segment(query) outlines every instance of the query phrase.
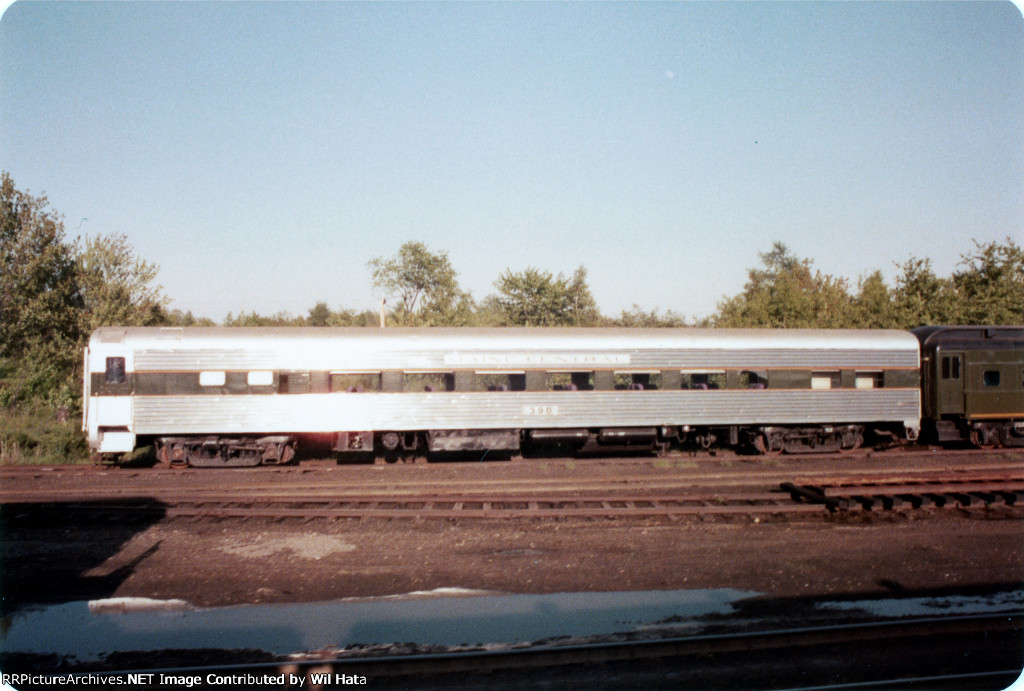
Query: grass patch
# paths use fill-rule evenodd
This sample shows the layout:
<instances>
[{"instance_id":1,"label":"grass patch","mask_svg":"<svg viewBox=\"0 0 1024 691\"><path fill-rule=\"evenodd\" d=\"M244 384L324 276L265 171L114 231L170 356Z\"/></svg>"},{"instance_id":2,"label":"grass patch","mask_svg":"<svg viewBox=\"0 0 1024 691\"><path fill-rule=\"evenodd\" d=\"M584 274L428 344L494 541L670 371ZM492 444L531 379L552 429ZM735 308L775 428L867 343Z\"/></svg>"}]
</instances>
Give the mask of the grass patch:
<instances>
[{"instance_id":1,"label":"grass patch","mask_svg":"<svg viewBox=\"0 0 1024 691\"><path fill-rule=\"evenodd\" d=\"M50 411L33 411L8 409L0 412L0 465L89 463L89 450L84 433L80 430L80 421L76 419L60 421Z\"/></svg>"}]
</instances>

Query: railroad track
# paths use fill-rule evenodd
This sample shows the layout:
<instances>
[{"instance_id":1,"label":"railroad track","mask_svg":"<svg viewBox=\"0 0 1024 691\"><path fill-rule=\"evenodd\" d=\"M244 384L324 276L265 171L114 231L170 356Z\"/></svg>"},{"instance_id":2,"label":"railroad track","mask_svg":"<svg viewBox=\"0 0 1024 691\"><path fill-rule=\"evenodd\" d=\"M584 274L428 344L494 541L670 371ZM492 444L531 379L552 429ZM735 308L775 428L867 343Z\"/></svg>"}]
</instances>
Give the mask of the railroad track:
<instances>
[{"instance_id":1,"label":"railroad track","mask_svg":"<svg viewBox=\"0 0 1024 691\"><path fill-rule=\"evenodd\" d=\"M950 475L926 476L866 477L831 479L822 482L818 479L781 483L780 488L789 493L794 501L824 506L831 511L848 511L859 507L865 510L934 507L963 507L996 505L1017 506L1024 504L1024 472L996 477L982 475L978 476Z\"/></svg>"},{"instance_id":2,"label":"railroad track","mask_svg":"<svg viewBox=\"0 0 1024 691\"><path fill-rule=\"evenodd\" d=\"M700 488L615 489L610 487L575 490L548 490L536 487L512 488L499 491L492 487L455 489L448 492L420 492L382 488L375 493L321 485L313 488L155 489L142 495L95 488L71 494L49 490L0 490L0 503L10 517L26 511L62 515L89 515L123 519L133 516L203 520L243 519L318 520L361 519L528 519L607 518L638 519L655 518L709 520L745 517L755 522L768 519L821 517L837 513L1000 506L1024 516L1024 471L1009 473L940 474L930 473L798 479L767 487L731 486Z\"/></svg>"},{"instance_id":3,"label":"railroad track","mask_svg":"<svg viewBox=\"0 0 1024 691\"><path fill-rule=\"evenodd\" d=\"M390 497L379 495L355 495L313 500L307 495L277 495L266 498L231 496L205 496L200 499L171 496L110 498L91 501L59 501L52 497L36 498L4 496L4 502L17 516L17 506L30 504L32 511L104 515L158 515L162 518L224 519L258 518L299 520L373 518L404 519L644 518L663 517L766 516L776 514L823 514L822 507L809 504L795 504L783 492L764 492L721 495L707 494L632 494L620 493L580 495L563 494L539 495L466 494Z\"/></svg>"}]
</instances>

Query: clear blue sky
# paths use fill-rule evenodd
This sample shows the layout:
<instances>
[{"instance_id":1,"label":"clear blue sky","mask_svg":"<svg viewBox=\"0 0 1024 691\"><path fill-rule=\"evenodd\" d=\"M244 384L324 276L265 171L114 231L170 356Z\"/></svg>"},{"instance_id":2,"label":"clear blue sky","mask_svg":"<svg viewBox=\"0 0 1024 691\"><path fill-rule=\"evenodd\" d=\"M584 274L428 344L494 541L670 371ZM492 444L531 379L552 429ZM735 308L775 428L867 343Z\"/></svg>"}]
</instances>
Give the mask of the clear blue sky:
<instances>
[{"instance_id":1,"label":"clear blue sky","mask_svg":"<svg viewBox=\"0 0 1024 691\"><path fill-rule=\"evenodd\" d=\"M779 239L827 273L855 280L879 268L891 283L898 262L928 256L939 275L948 275L971 244L1024 236L1024 19L1015 5L997 2L745 3L146 3L24 2L8 7L0 22L0 165L22 190L47 194L70 234L125 233L141 256L161 266L160 282L176 307L220 320L229 311L304 313L317 302L361 309L375 306L366 262L414 239L448 253L463 286L482 300L501 271L535 267L568 275L583 264L601 311L614 316L634 303L705 317L722 297L738 293L759 255Z\"/></svg>"}]
</instances>

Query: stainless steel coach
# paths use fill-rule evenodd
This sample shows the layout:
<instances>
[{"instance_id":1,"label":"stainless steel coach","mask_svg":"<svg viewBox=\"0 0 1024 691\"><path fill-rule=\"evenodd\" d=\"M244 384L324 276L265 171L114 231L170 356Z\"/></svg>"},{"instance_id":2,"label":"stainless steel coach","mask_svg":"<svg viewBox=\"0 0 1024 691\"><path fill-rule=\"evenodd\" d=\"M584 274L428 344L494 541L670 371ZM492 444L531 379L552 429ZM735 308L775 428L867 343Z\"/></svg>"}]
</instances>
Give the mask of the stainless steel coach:
<instances>
[{"instance_id":1,"label":"stainless steel coach","mask_svg":"<svg viewBox=\"0 0 1024 691\"><path fill-rule=\"evenodd\" d=\"M99 328L86 349L84 425L92 448L99 453L124 453L143 443L155 443L160 460L171 464L240 465L287 462L303 440L328 441L339 454L406 455L472 450L519 451L543 447L568 448L630 446L661 448L672 443L745 446L763 453L852 449L872 434L916 436L921 424L919 340L902 331L637 329L464 329L168 328Z\"/></svg>"}]
</instances>

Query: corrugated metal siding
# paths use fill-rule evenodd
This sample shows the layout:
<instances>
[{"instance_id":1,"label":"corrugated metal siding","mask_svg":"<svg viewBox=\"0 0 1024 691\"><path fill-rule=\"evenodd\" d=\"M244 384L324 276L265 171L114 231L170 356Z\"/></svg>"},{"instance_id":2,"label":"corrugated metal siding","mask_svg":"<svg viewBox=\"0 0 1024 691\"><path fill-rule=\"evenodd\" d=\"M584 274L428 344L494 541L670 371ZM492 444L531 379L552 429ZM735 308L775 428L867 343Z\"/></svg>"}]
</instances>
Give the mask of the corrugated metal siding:
<instances>
[{"instance_id":1,"label":"corrugated metal siding","mask_svg":"<svg viewBox=\"0 0 1024 691\"><path fill-rule=\"evenodd\" d=\"M521 427L535 428L665 425L780 424L904 421L917 421L920 415L920 393L914 389L878 390L781 391L745 390L638 392L539 392L380 394L376 393L257 396L167 396L134 398L134 431L138 434L188 434L351 431ZM529 414L529 409L550 409L550 414Z\"/></svg>"},{"instance_id":2,"label":"corrugated metal siding","mask_svg":"<svg viewBox=\"0 0 1024 691\"><path fill-rule=\"evenodd\" d=\"M643 369L750 368L859 369L918 368L917 350L841 348L831 349L771 348L721 349L709 348L592 350L582 346L570 349L535 349L515 351L403 350L368 351L346 349L342 343L335 349L305 348L298 344L295 348L281 351L259 349L215 350L140 350L135 353L134 371L266 370L405 370L430 369L448 371L459 369L520 369L527 367L542 369ZM619 356L612 365L602 362L601 356ZM594 356L595 362L586 362L587 356ZM558 358L568 361L561 365Z\"/></svg>"}]
</instances>

